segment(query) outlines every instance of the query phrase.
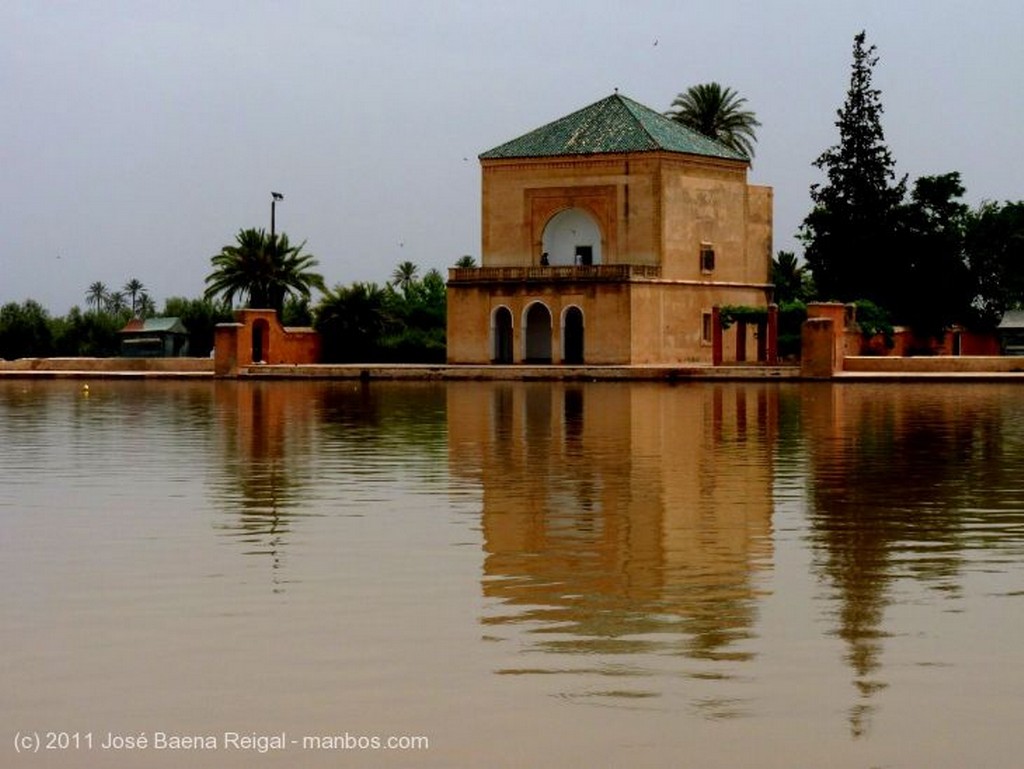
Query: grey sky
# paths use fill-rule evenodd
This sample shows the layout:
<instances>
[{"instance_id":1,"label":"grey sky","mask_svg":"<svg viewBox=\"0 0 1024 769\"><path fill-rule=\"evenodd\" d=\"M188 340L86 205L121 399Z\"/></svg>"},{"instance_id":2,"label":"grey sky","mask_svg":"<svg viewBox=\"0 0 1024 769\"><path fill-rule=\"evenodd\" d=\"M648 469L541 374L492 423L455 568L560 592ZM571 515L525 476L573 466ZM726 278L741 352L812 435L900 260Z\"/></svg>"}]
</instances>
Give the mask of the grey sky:
<instances>
[{"instance_id":1,"label":"grey sky","mask_svg":"<svg viewBox=\"0 0 1024 769\"><path fill-rule=\"evenodd\" d=\"M277 229L307 243L329 284L387 279L395 264L406 259L443 270L463 254L480 255L479 153L610 94L615 89L653 108L665 111L676 94L693 84L715 80L739 90L762 122L751 181L775 187L775 248L801 251L794 235L809 206L808 186L821 178L810 162L837 139L834 121L848 84L853 36L863 28L881 56L874 82L883 91L885 133L901 173L919 175L961 170L970 201L1024 199L1024 163L1020 150L1024 113L1024 12L1019 0L816 2L573 1L462 2L201 0L196 2L6 0L0 14L0 303L35 297L57 315L84 301L86 287L97 279L114 288L137 276L159 302L172 295L199 296L212 256L242 227L269 227L271 189L286 194L277 209Z\"/></svg>"}]
</instances>

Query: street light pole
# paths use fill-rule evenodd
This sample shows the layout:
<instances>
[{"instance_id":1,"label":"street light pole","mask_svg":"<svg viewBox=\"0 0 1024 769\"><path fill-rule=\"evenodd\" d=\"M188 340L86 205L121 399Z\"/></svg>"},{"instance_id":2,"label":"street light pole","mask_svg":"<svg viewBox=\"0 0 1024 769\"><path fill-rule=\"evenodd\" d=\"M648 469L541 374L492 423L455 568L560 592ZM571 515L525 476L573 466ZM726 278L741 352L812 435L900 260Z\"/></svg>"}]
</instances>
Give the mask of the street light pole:
<instances>
[{"instance_id":1,"label":"street light pole","mask_svg":"<svg viewBox=\"0 0 1024 769\"><path fill-rule=\"evenodd\" d=\"M275 236L275 211L276 203L284 198L283 194L276 192L271 192L272 197L271 212L271 230L270 228L271 239L273 240Z\"/></svg>"}]
</instances>

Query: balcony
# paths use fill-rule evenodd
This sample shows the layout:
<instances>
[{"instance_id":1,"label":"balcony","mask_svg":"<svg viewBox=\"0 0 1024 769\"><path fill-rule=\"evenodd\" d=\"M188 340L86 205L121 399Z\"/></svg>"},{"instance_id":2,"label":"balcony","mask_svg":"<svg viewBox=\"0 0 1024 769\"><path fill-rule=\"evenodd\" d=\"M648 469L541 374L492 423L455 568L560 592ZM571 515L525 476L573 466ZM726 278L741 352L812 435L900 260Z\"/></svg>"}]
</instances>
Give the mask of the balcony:
<instances>
[{"instance_id":1,"label":"balcony","mask_svg":"<svg viewBox=\"0 0 1024 769\"><path fill-rule=\"evenodd\" d=\"M557 282L615 282L661 278L661 266L649 265L619 264L601 264L599 265L570 266L490 267L468 268L450 268L448 282L462 284L506 282L504 283Z\"/></svg>"}]
</instances>

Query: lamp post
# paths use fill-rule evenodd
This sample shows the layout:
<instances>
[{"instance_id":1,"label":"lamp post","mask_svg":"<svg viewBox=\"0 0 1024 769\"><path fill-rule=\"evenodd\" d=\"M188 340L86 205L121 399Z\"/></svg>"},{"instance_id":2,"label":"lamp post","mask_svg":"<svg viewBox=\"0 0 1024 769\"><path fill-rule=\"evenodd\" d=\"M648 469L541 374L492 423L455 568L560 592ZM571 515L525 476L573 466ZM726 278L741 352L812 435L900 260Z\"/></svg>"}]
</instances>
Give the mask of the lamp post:
<instances>
[{"instance_id":1,"label":"lamp post","mask_svg":"<svg viewBox=\"0 0 1024 769\"><path fill-rule=\"evenodd\" d=\"M283 200L284 196L280 192L271 192L272 197L271 210L271 225L270 232L272 241L275 236L275 208L277 202Z\"/></svg>"}]
</instances>

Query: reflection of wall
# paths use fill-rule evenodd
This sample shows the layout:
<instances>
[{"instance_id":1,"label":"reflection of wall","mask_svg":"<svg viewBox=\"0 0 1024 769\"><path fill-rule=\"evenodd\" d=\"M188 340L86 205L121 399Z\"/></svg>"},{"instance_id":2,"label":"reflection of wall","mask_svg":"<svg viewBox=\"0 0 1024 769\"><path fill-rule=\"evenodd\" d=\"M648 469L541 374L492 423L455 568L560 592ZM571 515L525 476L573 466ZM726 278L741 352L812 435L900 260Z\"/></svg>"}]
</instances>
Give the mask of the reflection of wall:
<instances>
[{"instance_id":1,"label":"reflection of wall","mask_svg":"<svg viewBox=\"0 0 1024 769\"><path fill-rule=\"evenodd\" d=\"M268 556L276 573L280 565L280 553L290 534L294 514L312 481L308 465L313 430L312 425L315 385L307 383L221 383L216 384L214 395L223 463L220 474L215 476L213 494L228 513L220 527L223 532L243 543L247 553Z\"/></svg>"},{"instance_id":2,"label":"reflection of wall","mask_svg":"<svg viewBox=\"0 0 1024 769\"><path fill-rule=\"evenodd\" d=\"M686 642L692 654L713 654L749 631L757 602L751 574L770 556L771 488L770 436L774 430L774 391L771 387L722 385L690 387L499 383L449 388L449 446L453 472L479 473L483 491L484 592L509 607L501 622L540 618L569 625L579 641L630 635L658 627L667 615L691 638Z\"/></svg>"}]
</instances>

